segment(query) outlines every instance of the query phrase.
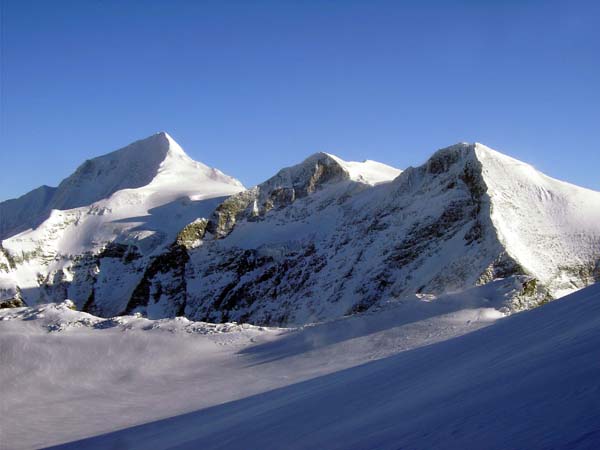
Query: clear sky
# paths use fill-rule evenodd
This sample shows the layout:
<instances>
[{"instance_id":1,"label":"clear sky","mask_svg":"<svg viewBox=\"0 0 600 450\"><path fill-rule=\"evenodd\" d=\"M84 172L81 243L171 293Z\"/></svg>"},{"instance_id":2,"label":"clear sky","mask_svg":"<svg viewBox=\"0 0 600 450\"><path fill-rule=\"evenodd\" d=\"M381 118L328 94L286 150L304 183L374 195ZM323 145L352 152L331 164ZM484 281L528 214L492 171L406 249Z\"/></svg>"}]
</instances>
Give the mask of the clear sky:
<instances>
[{"instance_id":1,"label":"clear sky","mask_svg":"<svg viewBox=\"0 0 600 450\"><path fill-rule=\"evenodd\" d=\"M2 0L1 38L0 200L16 196L42 184L55 185L86 159L103 154L161 130L168 131L192 157L236 177L249 187L266 179L283 166L295 164L316 151L327 151L349 160L375 159L401 168L422 163L434 150L461 141L478 141L532 164L549 175L600 191L600 2L596 1L309 1L250 1Z\"/></svg>"}]
</instances>

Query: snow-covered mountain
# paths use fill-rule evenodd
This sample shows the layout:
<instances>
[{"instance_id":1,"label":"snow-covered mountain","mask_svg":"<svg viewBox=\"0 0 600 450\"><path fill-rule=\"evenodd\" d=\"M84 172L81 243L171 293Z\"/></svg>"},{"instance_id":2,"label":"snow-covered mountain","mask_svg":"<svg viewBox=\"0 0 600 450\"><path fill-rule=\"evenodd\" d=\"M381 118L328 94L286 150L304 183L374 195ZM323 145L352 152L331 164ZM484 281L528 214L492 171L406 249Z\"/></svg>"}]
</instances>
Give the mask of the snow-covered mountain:
<instances>
[{"instance_id":1,"label":"snow-covered mountain","mask_svg":"<svg viewBox=\"0 0 600 450\"><path fill-rule=\"evenodd\" d=\"M171 243L181 228L199 217L208 216L223 199L244 189L240 182L216 170L192 160L168 134L163 132L139 141L119 150L85 162L56 188L39 188L20 198L0 204L5 234L13 234L3 240L0 249L0 299L24 300L28 305L71 297L77 299L79 307L99 301L106 313L117 313L124 307L152 255ZM14 235L14 231L27 226L33 227Z\"/></svg>"},{"instance_id":2,"label":"snow-covered mountain","mask_svg":"<svg viewBox=\"0 0 600 450\"><path fill-rule=\"evenodd\" d=\"M424 165L406 170L389 182L368 183L369 176L357 175L361 168L324 153L313 155L297 166L284 169L266 182L226 199L209 220L197 221L185 229L186 238L150 266L125 312L143 312L154 318L171 315L176 310L195 320L222 321L230 320L266 324L301 324L363 311L388 301L432 300L442 293L459 291L500 278L514 277L522 288L504 305L505 312L526 309L585 286L599 278L600 240L600 193L577 187L545 176L532 167L479 144L459 144L437 151ZM390 180L397 172L387 172Z\"/></svg>"},{"instance_id":3,"label":"snow-covered mountain","mask_svg":"<svg viewBox=\"0 0 600 450\"><path fill-rule=\"evenodd\" d=\"M459 144L437 151L424 165L401 171L374 161L348 162L328 153L318 153L246 191L238 182L189 159L170 137L163 133L87 163L52 192L48 204L74 205L92 201L89 205L66 210L54 209L40 226L4 240L0 249L0 286L3 300L23 298L28 304L73 298L78 308L103 316L139 312L153 318L179 316L214 322L235 321L263 324L302 324L364 311L389 302L431 301L443 293L456 292L511 276L519 287L503 306L504 312L527 309L587 285L600 277L600 194L547 177L530 166L479 144ZM136 172L150 172L151 176L138 174L124 186L122 165L140 167ZM161 156L149 158L161 163L141 164L139 154L147 152Z\"/></svg>"}]
</instances>

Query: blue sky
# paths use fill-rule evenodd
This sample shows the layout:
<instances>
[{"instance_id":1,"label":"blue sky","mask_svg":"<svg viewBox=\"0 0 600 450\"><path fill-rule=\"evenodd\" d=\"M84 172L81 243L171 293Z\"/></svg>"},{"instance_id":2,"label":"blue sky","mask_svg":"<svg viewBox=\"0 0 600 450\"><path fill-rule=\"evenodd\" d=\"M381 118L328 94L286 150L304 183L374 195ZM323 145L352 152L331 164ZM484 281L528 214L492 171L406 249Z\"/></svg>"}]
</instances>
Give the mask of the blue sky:
<instances>
[{"instance_id":1,"label":"blue sky","mask_svg":"<svg viewBox=\"0 0 600 450\"><path fill-rule=\"evenodd\" d=\"M600 2L554 1L229 1L60 1L2 0L1 44L0 199L15 197L41 184L55 185L87 158L98 156L163 129L169 132L191 156L236 177L249 186L265 180L283 166L294 164L315 151L327 151L352 160L375 159L401 168L422 163L435 149L461 141L478 141L530 163L550 175L600 191Z\"/></svg>"}]
</instances>

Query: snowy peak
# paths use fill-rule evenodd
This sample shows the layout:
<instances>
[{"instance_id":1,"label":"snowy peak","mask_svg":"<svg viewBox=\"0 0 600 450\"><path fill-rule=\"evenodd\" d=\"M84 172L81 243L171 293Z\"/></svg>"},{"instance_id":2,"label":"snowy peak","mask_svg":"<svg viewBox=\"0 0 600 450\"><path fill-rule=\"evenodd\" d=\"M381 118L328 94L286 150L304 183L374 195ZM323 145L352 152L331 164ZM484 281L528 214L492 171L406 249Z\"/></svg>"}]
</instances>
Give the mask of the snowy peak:
<instances>
[{"instance_id":1,"label":"snowy peak","mask_svg":"<svg viewBox=\"0 0 600 450\"><path fill-rule=\"evenodd\" d=\"M125 189L139 188L150 183L158 173L161 166L168 158L174 158L191 161L179 146L166 133L162 132L135 142L125 147L105 155L86 161L70 176L61 182L51 204L53 209L69 209L90 204L107 197L120 190Z\"/></svg>"},{"instance_id":2,"label":"snowy peak","mask_svg":"<svg viewBox=\"0 0 600 450\"><path fill-rule=\"evenodd\" d=\"M167 149L163 160L160 164L157 171L155 182L160 179L170 184L180 185L189 181L188 178L198 183L198 172L207 180L201 184L212 181L222 184L227 184L239 189L235 191L245 188L238 180L225 174L216 168L211 168L200 162L195 161L187 155L180 145L166 132L162 132L155 135L166 143ZM168 180L169 176L173 179Z\"/></svg>"},{"instance_id":3,"label":"snowy peak","mask_svg":"<svg viewBox=\"0 0 600 450\"><path fill-rule=\"evenodd\" d=\"M205 320L238 320L256 323L304 323L362 311L389 301L436 297L449 292L459 292L503 278L515 285L515 291L501 308L511 312L530 308L600 280L600 194L549 178L527 165L478 143L459 143L436 151L423 165L405 170L391 182L373 186L357 182L349 175L348 163L330 154L316 154L250 190L228 198L216 211L206 228L222 239L192 250L188 270L197 277L189 284L186 314Z\"/></svg>"},{"instance_id":4,"label":"snowy peak","mask_svg":"<svg viewBox=\"0 0 600 450\"><path fill-rule=\"evenodd\" d=\"M600 280L600 194L550 178L530 166L477 143L459 143L436 151L424 164L401 171L374 161L352 162L324 152L313 154L298 164L283 169L264 182L247 190L236 180L189 158L168 133L159 133L112 153L86 162L54 192L50 187L30 196L42 205L70 205L88 201L86 207L54 211L42 225L3 242L7 255L24 255L15 276L6 257L6 290L13 298L19 287L25 300L74 298L78 307L104 315L140 311L154 317L181 315L209 321L233 320L260 323L304 323L363 311L387 301L434 297L503 279L516 282L516 293L504 305L511 311L522 310ZM83 263L68 256L85 254L99 258Z\"/></svg>"},{"instance_id":5,"label":"snowy peak","mask_svg":"<svg viewBox=\"0 0 600 450\"><path fill-rule=\"evenodd\" d=\"M490 266L490 272L497 275L505 269L509 260L514 272L519 272L532 276L547 288L553 297L559 297L600 279L600 193L554 179L540 172L530 165L506 155L479 143L461 143L438 150L423 166L408 169L395 181L398 191L407 194L421 192L436 192L440 202L448 192L461 188L468 191L472 200L476 201L478 218L474 230L489 229L507 256L495 267Z\"/></svg>"},{"instance_id":6,"label":"snowy peak","mask_svg":"<svg viewBox=\"0 0 600 450\"><path fill-rule=\"evenodd\" d=\"M390 181L397 177L402 171L386 164L371 160L366 160L362 162L352 161L345 161L335 155L327 154L333 159L342 167L346 170L352 180L371 185L374 185Z\"/></svg>"},{"instance_id":7,"label":"snowy peak","mask_svg":"<svg viewBox=\"0 0 600 450\"><path fill-rule=\"evenodd\" d=\"M290 187L309 184L311 178L318 178L321 185L326 183L349 180L371 185L389 181L397 177L402 171L385 164L370 160L366 160L362 162L346 161L335 155L324 152L317 152L298 164L281 170L276 175L259 186L270 186L278 183L282 187Z\"/></svg>"},{"instance_id":8,"label":"snowy peak","mask_svg":"<svg viewBox=\"0 0 600 450\"><path fill-rule=\"evenodd\" d=\"M291 204L300 198L306 197L325 186L350 180L350 175L339 163L337 159L326 153L320 152L312 155L299 164L280 170L277 174L266 181L248 190L242 192L227 199L216 209L207 226L207 230L217 237L223 237L229 234L237 222L243 219L250 220L258 220L264 217L270 210L283 208Z\"/></svg>"},{"instance_id":9,"label":"snowy peak","mask_svg":"<svg viewBox=\"0 0 600 450\"><path fill-rule=\"evenodd\" d=\"M323 152L319 152L312 155L305 159L302 163L280 170L276 175L258 186L264 190L270 190L276 188L292 188L298 191L302 191L306 194L313 192L320 186L326 183L346 180L350 179L349 173L345 169L338 158Z\"/></svg>"},{"instance_id":10,"label":"snowy peak","mask_svg":"<svg viewBox=\"0 0 600 450\"><path fill-rule=\"evenodd\" d=\"M100 309L110 314L117 314L128 300L152 255L173 243L178 233L188 224L200 218L207 218L224 199L244 189L239 181L190 158L167 133L162 132L105 155L87 161L56 188L40 188L20 199L0 204L1 218L17 218L21 223L10 222L2 225L11 234L3 236L0 260L0 299L19 299L21 295L27 304L43 303L59 298L74 297L79 308Z\"/></svg>"},{"instance_id":11,"label":"snowy peak","mask_svg":"<svg viewBox=\"0 0 600 450\"><path fill-rule=\"evenodd\" d=\"M342 189L347 195L351 191L358 191L370 186L392 180L402 171L374 161L356 162L347 162L334 155L323 152L319 152L310 156L299 164L282 169L273 177L249 190L240 193L228 199L216 210L207 226L207 230L219 237L223 237L230 233L236 223L242 219L251 220L261 220L269 211L281 209L290 205L299 199L307 197L318 191L333 188Z\"/></svg>"},{"instance_id":12,"label":"snowy peak","mask_svg":"<svg viewBox=\"0 0 600 450\"><path fill-rule=\"evenodd\" d=\"M475 153L481 165L481 171L491 205L490 218L507 253L517 261L527 273L532 274L549 288L556 297L564 295L600 279L600 193L554 179L538 171L532 166L498 152L481 144L475 144Z\"/></svg>"},{"instance_id":13,"label":"snowy peak","mask_svg":"<svg viewBox=\"0 0 600 450\"><path fill-rule=\"evenodd\" d=\"M189 194L194 197L217 194L221 195L234 193L244 188L239 181L201 163L192 160L175 140L167 132L160 132L110 153L86 161L77 168L74 173L62 181L57 188L45 186L36 189L21 197L0 203L0 239L4 239L23 231L37 226L50 216L50 210L67 210L91 205L122 191L138 190L150 186L150 188L137 193L146 196L155 192L166 201L177 195L184 196ZM164 196L157 192L163 190Z\"/></svg>"}]
</instances>

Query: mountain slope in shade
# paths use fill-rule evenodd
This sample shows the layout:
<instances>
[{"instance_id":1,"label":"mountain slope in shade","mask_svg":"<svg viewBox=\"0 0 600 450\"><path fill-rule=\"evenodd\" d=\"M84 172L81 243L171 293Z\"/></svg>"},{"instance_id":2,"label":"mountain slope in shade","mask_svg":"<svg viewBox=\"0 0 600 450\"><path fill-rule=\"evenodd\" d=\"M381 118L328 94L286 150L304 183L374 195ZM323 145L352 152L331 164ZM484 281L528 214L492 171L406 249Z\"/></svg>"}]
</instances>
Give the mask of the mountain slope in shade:
<instances>
[{"instance_id":1,"label":"mountain slope in shade","mask_svg":"<svg viewBox=\"0 0 600 450\"><path fill-rule=\"evenodd\" d=\"M268 324L301 324L363 311L387 301L408 301L415 298L430 300L443 293L459 291L500 278L517 277L523 289L504 305L505 312L526 309L587 285L599 278L600 240L600 194L546 177L529 166L479 144L458 144L436 152L423 166L405 169L395 180L373 186L356 181L339 158L323 153L314 155L295 167L284 169L268 181L225 200L208 221L194 224L196 242L185 250L185 259L177 252L163 255L159 265L146 272L141 287L129 303L126 312L142 311L153 317L163 316L174 304L189 317L199 320L218 321L232 320ZM168 287L179 295L168 295Z\"/></svg>"},{"instance_id":2,"label":"mountain slope in shade","mask_svg":"<svg viewBox=\"0 0 600 450\"><path fill-rule=\"evenodd\" d=\"M104 303L106 311L119 312L131 294L150 255L171 243L181 228L198 217L207 216L226 197L243 189L243 185L236 180L189 158L177 143L167 133L159 133L115 152L87 161L59 185L48 204L47 218L38 226L2 241L4 257L11 258L12 267L0 267L0 292L2 298L19 297L29 304L63 299L69 297L76 299L80 308L88 301Z\"/></svg>"},{"instance_id":3,"label":"mountain slope in shade","mask_svg":"<svg viewBox=\"0 0 600 450\"><path fill-rule=\"evenodd\" d=\"M56 191L56 187L42 186L16 199L12 199L0 202L0 239L3 239L27 229L35 227L46 218L51 208L50 204Z\"/></svg>"},{"instance_id":4,"label":"mountain slope in shade","mask_svg":"<svg viewBox=\"0 0 600 450\"><path fill-rule=\"evenodd\" d=\"M456 338L404 352L378 361L217 406L57 447L61 449L101 449L121 446L131 449L221 449L285 447L291 449L400 449L464 448L591 449L600 446L600 435L598 431L600 376L600 285L596 284L551 304L503 319L488 327Z\"/></svg>"},{"instance_id":5,"label":"mountain slope in shade","mask_svg":"<svg viewBox=\"0 0 600 450\"><path fill-rule=\"evenodd\" d=\"M0 368L0 383L4 388L2 400L8 414L3 417L2 442L12 450L36 448L71 441L218 405L359 365L454 337L489 325L503 316L492 308L516 287L507 280L501 280L456 296L443 296L435 302L415 302L410 309L398 303L383 309L297 329L268 328L234 323L215 324L196 322L183 318L152 320L135 315L103 319L72 308L72 301L24 308L0 309L0 342L3 358Z\"/></svg>"}]
</instances>

